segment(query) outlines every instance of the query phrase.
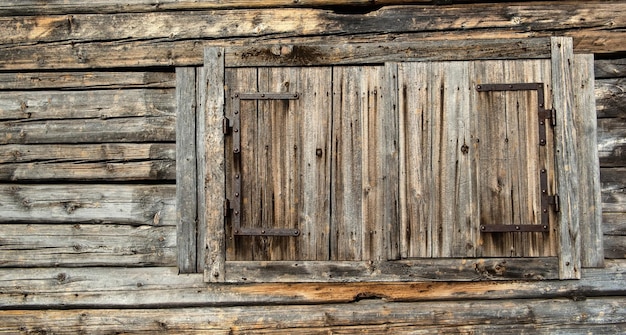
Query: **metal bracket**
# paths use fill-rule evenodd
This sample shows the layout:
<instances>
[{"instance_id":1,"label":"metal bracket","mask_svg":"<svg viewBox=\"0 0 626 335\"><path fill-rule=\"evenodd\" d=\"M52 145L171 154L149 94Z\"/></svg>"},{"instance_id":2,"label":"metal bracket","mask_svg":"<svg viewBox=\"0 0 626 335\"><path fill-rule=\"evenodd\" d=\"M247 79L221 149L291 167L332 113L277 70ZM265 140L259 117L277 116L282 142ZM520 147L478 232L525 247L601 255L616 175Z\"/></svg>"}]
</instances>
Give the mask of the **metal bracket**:
<instances>
[{"instance_id":1,"label":"metal bracket","mask_svg":"<svg viewBox=\"0 0 626 335\"><path fill-rule=\"evenodd\" d=\"M233 153L236 154L233 166L233 181L232 185L233 189L232 206L232 226L234 235L257 236L299 236L301 231L297 229L275 228L251 228L241 227L242 191L241 173L243 164L240 158L241 150L241 137L240 130L241 124L240 113L242 100L295 100L299 98L299 93L264 93L236 93L232 96L233 102L232 128L233 140Z\"/></svg>"},{"instance_id":2,"label":"metal bracket","mask_svg":"<svg viewBox=\"0 0 626 335\"><path fill-rule=\"evenodd\" d=\"M502 91L517 91L532 90L537 91L538 108L539 138L539 144L544 147L547 144L545 120L550 119L550 123L553 127L556 126L556 111L553 109L545 109L544 84L542 83L514 83L512 84L481 84L476 86L477 91L481 92Z\"/></svg>"},{"instance_id":3,"label":"metal bracket","mask_svg":"<svg viewBox=\"0 0 626 335\"><path fill-rule=\"evenodd\" d=\"M496 224L480 225L481 232L549 232L549 208L552 204L556 213L559 211L559 200L558 195L548 195L548 185L547 170L543 167L540 172L541 202L541 224L525 225L514 225ZM544 147L547 143L545 120L549 119L552 127L556 126L556 111L553 109L545 109L544 83L514 83L512 84L481 84L476 86L476 90L480 92L503 91L515 91L532 90L537 91L537 97L539 140L539 144Z\"/></svg>"}]
</instances>

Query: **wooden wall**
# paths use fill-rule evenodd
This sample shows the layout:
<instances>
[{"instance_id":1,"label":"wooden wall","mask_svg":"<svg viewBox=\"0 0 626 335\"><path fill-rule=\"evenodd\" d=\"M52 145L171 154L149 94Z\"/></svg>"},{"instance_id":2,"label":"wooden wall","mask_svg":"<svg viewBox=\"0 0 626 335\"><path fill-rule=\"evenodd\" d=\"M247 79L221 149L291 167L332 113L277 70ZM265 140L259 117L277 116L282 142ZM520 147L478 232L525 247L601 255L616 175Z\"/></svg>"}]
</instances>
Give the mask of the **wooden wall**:
<instances>
[{"instance_id":1,"label":"wooden wall","mask_svg":"<svg viewBox=\"0 0 626 335\"><path fill-rule=\"evenodd\" d=\"M0 333L140 333L144 332L287 333L443 333L508 332L564 334L579 333L617 333L626 331L626 127L626 1L545 1L497 4L467 1L270 0L261 2L160 0L50 1L3 1L0 11ZM201 66L204 45L248 45L253 43L453 40L468 38L517 38L562 35L574 37L575 52L595 52L597 123L602 189L605 268L586 269L579 281L438 283L241 285L212 286L203 282L202 274L179 274L176 267L175 66Z\"/></svg>"}]
</instances>

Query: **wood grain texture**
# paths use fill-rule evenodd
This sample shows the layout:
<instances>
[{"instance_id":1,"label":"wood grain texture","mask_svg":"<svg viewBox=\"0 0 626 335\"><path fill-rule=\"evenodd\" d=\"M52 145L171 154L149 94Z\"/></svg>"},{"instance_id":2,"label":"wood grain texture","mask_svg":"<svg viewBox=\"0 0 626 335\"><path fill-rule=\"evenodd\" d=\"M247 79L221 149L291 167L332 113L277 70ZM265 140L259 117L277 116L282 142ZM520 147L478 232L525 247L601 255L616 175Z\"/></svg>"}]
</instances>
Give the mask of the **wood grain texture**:
<instances>
[{"instance_id":1,"label":"wood grain texture","mask_svg":"<svg viewBox=\"0 0 626 335\"><path fill-rule=\"evenodd\" d=\"M10 332L19 330L54 333L70 333L83 332L99 334L112 331L123 332L209 332L225 334L244 333L346 333L375 331L381 332L431 334L439 333L442 328L453 330L473 329L480 333L485 329L519 331L519 324L530 332L546 334L550 333L565 334L570 330L597 326L622 332L626 327L623 321L626 311L623 305L611 298L591 298L581 301L562 298L550 300L518 299L463 301L400 303L367 300L348 304L276 306L174 308L170 309L114 309L94 310L82 309L66 311L56 310L32 311L0 311L0 331Z\"/></svg>"},{"instance_id":2,"label":"wood grain texture","mask_svg":"<svg viewBox=\"0 0 626 335\"><path fill-rule=\"evenodd\" d=\"M549 37L556 28L561 35L574 37L577 50L596 53L619 52L622 48L625 5L619 2L595 1L593 3L579 2L543 3L539 2L501 6L486 4L439 6L389 6L366 14L348 15L325 9L293 8L272 9L162 12L150 13L87 14L9 17L0 20L0 41L6 46L0 53L5 70L49 68L74 68L201 65L203 48L209 44L235 42L249 45L268 38L278 40L297 39L303 36L310 42L330 38L327 44L338 45L347 41L341 35L348 33L353 37L372 41L394 39L400 35L417 41L427 39L450 40ZM508 48L501 48L493 54L508 52ZM467 56L468 49L456 49ZM203 42L214 39L223 39L219 42ZM432 31L443 32L434 37ZM246 42L239 38L250 38ZM560 17L569 18L563 22Z\"/></svg>"},{"instance_id":3,"label":"wood grain texture","mask_svg":"<svg viewBox=\"0 0 626 335\"><path fill-rule=\"evenodd\" d=\"M616 59L602 59L594 61L594 71L596 79L607 78L621 78L626 77L626 58L618 58ZM595 81L598 82L598 80Z\"/></svg>"},{"instance_id":4,"label":"wood grain texture","mask_svg":"<svg viewBox=\"0 0 626 335\"><path fill-rule=\"evenodd\" d=\"M92 266L126 267L141 266L171 266L176 264L176 232L173 226L152 226L148 225L138 226L102 224L98 225L86 224L1 224L0 228L2 232L2 246L0 246L0 267L19 268L23 267Z\"/></svg>"},{"instance_id":5,"label":"wood grain texture","mask_svg":"<svg viewBox=\"0 0 626 335\"><path fill-rule=\"evenodd\" d=\"M224 75L224 48L207 48L204 52L204 82L203 82L205 98L202 104L204 109L198 114L201 118L198 123L205 126L201 131L204 137L198 139L197 146L201 160L207 165L200 167L205 173L199 187L205 194L203 202L198 205L198 211L202 211L205 222L199 223L206 225L206 240L204 245L206 258L204 262L205 280L209 282L224 282L224 265L226 258L226 253L224 208L223 204L226 197L225 188L225 167L224 158L225 154L224 135L221 130L223 120L225 116L224 111Z\"/></svg>"},{"instance_id":6,"label":"wood grain texture","mask_svg":"<svg viewBox=\"0 0 626 335\"><path fill-rule=\"evenodd\" d=\"M198 221L197 220L197 174L196 169L197 165L196 132L196 69L192 67L178 67L176 71L176 164L176 201L177 231L178 265L181 273L191 273L196 272L196 258L197 246L196 242Z\"/></svg>"},{"instance_id":7,"label":"wood grain texture","mask_svg":"<svg viewBox=\"0 0 626 335\"><path fill-rule=\"evenodd\" d=\"M597 114L599 118L626 118L626 78L611 78L609 79L604 79L596 80L595 101L596 99Z\"/></svg>"},{"instance_id":8,"label":"wood grain texture","mask_svg":"<svg viewBox=\"0 0 626 335\"><path fill-rule=\"evenodd\" d=\"M622 118L605 118L597 120L597 131L598 153L601 167L622 167L626 166L626 119Z\"/></svg>"},{"instance_id":9,"label":"wood grain texture","mask_svg":"<svg viewBox=\"0 0 626 335\"><path fill-rule=\"evenodd\" d=\"M572 68L574 61L572 40L568 38L552 37L552 68L553 108L558 111L559 119L555 128L556 166L559 175L558 190L560 197L560 207L558 228L559 232L559 269L561 279L574 278L580 278L581 260L580 252L581 238L579 231L580 224L579 201L580 196L578 183L579 179L578 163L579 157L576 144L579 136L575 127L570 127L574 124L576 117L574 113L574 91L572 73Z\"/></svg>"},{"instance_id":10,"label":"wood grain texture","mask_svg":"<svg viewBox=\"0 0 626 335\"><path fill-rule=\"evenodd\" d=\"M100 90L64 92L60 91L14 91L0 92L0 126L3 130L3 134L0 138L0 144L51 143L80 143L170 141L175 141L175 122L174 89L138 89L136 90Z\"/></svg>"},{"instance_id":11,"label":"wood grain texture","mask_svg":"<svg viewBox=\"0 0 626 335\"><path fill-rule=\"evenodd\" d=\"M68 72L57 71L53 72L31 72L9 73L0 73L0 90L56 89L102 89L135 88L170 88L175 87L175 77L173 72L138 72L134 71L86 72Z\"/></svg>"},{"instance_id":12,"label":"wood grain texture","mask_svg":"<svg viewBox=\"0 0 626 335\"><path fill-rule=\"evenodd\" d=\"M0 184L0 223L39 223L43 224L52 223L64 224L77 223L106 223L140 225L175 225L175 185L158 185L88 184Z\"/></svg>"},{"instance_id":13,"label":"wood grain texture","mask_svg":"<svg viewBox=\"0 0 626 335\"><path fill-rule=\"evenodd\" d=\"M0 145L0 181L65 181L70 180L79 181L102 181L106 180L121 181L155 180L168 181L175 180L175 145L167 143L147 143L135 144L114 143L84 144L73 145L61 144L39 145L22 145L16 144Z\"/></svg>"},{"instance_id":14,"label":"wood grain texture","mask_svg":"<svg viewBox=\"0 0 626 335\"><path fill-rule=\"evenodd\" d=\"M445 282L435 282L357 283L303 283L281 284L206 285L201 274L178 274L177 267L146 267L138 268L114 267L93 267L23 268L18 271L13 268L0 268L0 304L5 308L24 309L79 308L89 306L93 308L157 308L195 306L233 306L243 304L255 304L263 306L280 304L289 305L347 303L364 299L380 298L390 302L425 302L461 300L544 299L563 297L623 296L626 292L623 282L626 266L624 259L606 260L605 268L586 268L580 280Z\"/></svg>"}]
</instances>

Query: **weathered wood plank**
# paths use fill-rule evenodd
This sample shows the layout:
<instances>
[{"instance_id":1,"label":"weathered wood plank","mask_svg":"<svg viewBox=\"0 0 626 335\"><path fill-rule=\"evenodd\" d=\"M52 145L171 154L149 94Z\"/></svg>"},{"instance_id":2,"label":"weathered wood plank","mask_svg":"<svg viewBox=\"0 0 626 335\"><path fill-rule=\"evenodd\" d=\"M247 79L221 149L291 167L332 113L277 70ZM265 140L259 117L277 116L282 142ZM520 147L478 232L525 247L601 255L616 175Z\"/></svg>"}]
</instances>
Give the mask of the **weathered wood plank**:
<instances>
[{"instance_id":1,"label":"weathered wood plank","mask_svg":"<svg viewBox=\"0 0 626 335\"><path fill-rule=\"evenodd\" d=\"M626 118L611 118L609 119L597 119L597 131L598 153L601 167L626 167Z\"/></svg>"},{"instance_id":2,"label":"weathered wood plank","mask_svg":"<svg viewBox=\"0 0 626 335\"><path fill-rule=\"evenodd\" d=\"M626 259L606 260L605 268L600 269L594 268L584 269L581 280L570 281L495 281L467 282L353 283L298 283L288 284L205 285L201 274L179 275L177 267L115 268L96 267L76 268L23 268L18 271L13 268L0 269L0 305L6 308L26 309L41 308L76 308L87 306L94 308L120 308L124 307L149 308L184 306L217 306L245 304L300 304L352 302L360 299L378 297L390 301L426 301L484 299L548 298L579 296L583 297L602 296L618 296L626 294L623 278L626 273Z\"/></svg>"},{"instance_id":3,"label":"weathered wood plank","mask_svg":"<svg viewBox=\"0 0 626 335\"><path fill-rule=\"evenodd\" d=\"M578 153L578 181L580 195L578 207L580 224L581 244L581 261L583 267L602 267L604 258L602 244L602 233L601 220L602 214L600 184L600 170L597 146L597 128L596 105L594 97L594 78L593 55L575 55L573 59L572 74L572 84L576 91L573 107L575 110L573 122L576 132L576 149Z\"/></svg>"},{"instance_id":4,"label":"weathered wood plank","mask_svg":"<svg viewBox=\"0 0 626 335\"><path fill-rule=\"evenodd\" d=\"M205 192L204 202L198 205L198 211L203 211L206 228L205 255L205 280L209 282L224 282L224 266L226 258L226 241L224 225L225 221L223 204L226 197L225 190L224 135L221 131L222 122L224 118L224 94L225 86L224 48L206 48L203 53L205 78L205 98L199 124L204 125L202 142L198 141L199 154L207 165L200 167L204 172L201 189Z\"/></svg>"},{"instance_id":5,"label":"weathered wood plank","mask_svg":"<svg viewBox=\"0 0 626 335\"><path fill-rule=\"evenodd\" d=\"M626 77L626 58L620 58L616 59L608 59L596 60L594 66L595 77L598 79L601 78L617 78Z\"/></svg>"},{"instance_id":6,"label":"weathered wood plank","mask_svg":"<svg viewBox=\"0 0 626 335\"><path fill-rule=\"evenodd\" d=\"M175 82L174 73L170 72L147 72L126 71L122 72L60 72L0 73L0 90L18 90L41 89L106 89L131 88L170 88L175 87Z\"/></svg>"},{"instance_id":7,"label":"weathered wood plank","mask_svg":"<svg viewBox=\"0 0 626 335\"><path fill-rule=\"evenodd\" d=\"M0 223L104 223L154 225L175 225L175 185L107 185L81 184L35 185L0 184Z\"/></svg>"},{"instance_id":8,"label":"weathered wood plank","mask_svg":"<svg viewBox=\"0 0 626 335\"><path fill-rule=\"evenodd\" d=\"M17 268L21 267L94 266L171 266L176 264L176 232L173 226L145 226L76 224L72 225L58 224L1 224L0 229L2 233L0 251L0 267Z\"/></svg>"},{"instance_id":9,"label":"weathered wood plank","mask_svg":"<svg viewBox=\"0 0 626 335\"><path fill-rule=\"evenodd\" d=\"M74 43L94 41L113 41L127 39L165 39L169 40L223 38L230 36L247 37L270 35L283 35L287 37L301 35L323 35L349 33L357 34L387 32L452 31L456 29L471 30L509 30L522 32L531 30L540 35L541 31L554 29L556 25L564 35L569 31L583 40L598 27L604 27L601 32L607 37L626 24L624 17L626 5L610 1L595 1L591 3L586 2L514 4L506 6L494 6L490 4L452 5L443 8L434 6L404 6L384 7L370 13L354 16L321 9L291 8L175 12L100 14L79 14L52 16L0 17L0 41L6 46L30 43L55 42L70 40ZM565 22L561 21L562 16L571 18ZM459 21L459 17L467 18Z\"/></svg>"},{"instance_id":10,"label":"weathered wood plank","mask_svg":"<svg viewBox=\"0 0 626 335\"><path fill-rule=\"evenodd\" d=\"M603 214L603 231L605 235L626 235L626 212L607 212Z\"/></svg>"},{"instance_id":11,"label":"weathered wood plank","mask_svg":"<svg viewBox=\"0 0 626 335\"><path fill-rule=\"evenodd\" d=\"M626 78L613 78L607 79L596 80L595 91L596 104L598 117L603 118L613 117L626 118Z\"/></svg>"},{"instance_id":12,"label":"weathered wood plank","mask_svg":"<svg viewBox=\"0 0 626 335\"><path fill-rule=\"evenodd\" d=\"M196 206L197 215L196 256L196 268L197 272L203 273L206 263L206 243L208 234L204 207L206 203L207 195L203 184L206 177L206 173L205 169L206 163L206 158L204 148L204 143L207 131L206 127L205 112L205 108L207 93L207 76L204 67L196 67L196 101L195 126L196 130L195 135L196 165Z\"/></svg>"},{"instance_id":13,"label":"weathered wood plank","mask_svg":"<svg viewBox=\"0 0 626 335\"><path fill-rule=\"evenodd\" d=\"M626 168L621 167L619 168L603 168L601 171L602 195L602 205L604 213L610 213L614 212L621 213L626 213Z\"/></svg>"},{"instance_id":14,"label":"weathered wood plank","mask_svg":"<svg viewBox=\"0 0 626 335\"><path fill-rule=\"evenodd\" d=\"M607 259L626 259L626 236L620 235L605 235L604 240L604 254Z\"/></svg>"},{"instance_id":15,"label":"weathered wood plank","mask_svg":"<svg viewBox=\"0 0 626 335\"><path fill-rule=\"evenodd\" d=\"M397 303L366 300L348 304L277 306L216 307L160 309L88 310L0 311L0 332L18 331L56 333L93 333L130 332L134 333L155 331L160 332L213 331L227 334L259 332L264 333L310 333L321 330L325 333L346 332L355 331L351 326L371 327L375 330L393 331L397 327L404 332L415 331L422 333L439 333L442 328L449 329L453 327L476 327L480 331L479 325L489 325L488 330L498 326L511 328L513 323L529 326L530 332L535 329L547 334L564 328L583 329L587 327L612 325L621 332L625 329L626 307L617 300L610 298L592 298L580 301L562 298L551 300L520 299L464 301Z\"/></svg>"},{"instance_id":16,"label":"weathered wood plank","mask_svg":"<svg viewBox=\"0 0 626 335\"><path fill-rule=\"evenodd\" d=\"M570 126L575 124L576 117L573 113L574 102L573 83L571 68L574 60L572 40L570 38L552 37L552 72L553 108L559 112L559 122L555 128L556 158L556 168L559 173L558 192L560 196L560 207L558 228L559 232L559 273L561 279L580 278L581 260L580 252L581 238L579 234L580 219L579 214L579 178L578 163L579 157L576 144L579 136L575 128Z\"/></svg>"},{"instance_id":17,"label":"weathered wood plank","mask_svg":"<svg viewBox=\"0 0 626 335\"><path fill-rule=\"evenodd\" d=\"M0 145L0 181L48 181L71 180L91 181L106 180L126 181L135 180L175 180L175 145L164 143L117 144L106 143L102 144L67 145L62 144L48 145Z\"/></svg>"},{"instance_id":18,"label":"weathered wood plank","mask_svg":"<svg viewBox=\"0 0 626 335\"><path fill-rule=\"evenodd\" d=\"M197 205L196 136L196 70L192 67L178 67L176 71L176 179L176 200L178 263L179 268L182 273L191 273L196 272L196 242L198 221L197 220Z\"/></svg>"},{"instance_id":19,"label":"weathered wood plank","mask_svg":"<svg viewBox=\"0 0 626 335\"><path fill-rule=\"evenodd\" d=\"M461 259L457 258L405 260L395 261L336 261L332 262L316 261L282 261L250 262L242 261L226 263L226 282L346 282L367 281L371 282L398 281L465 281L488 280L514 280L518 279L531 280L557 279L559 276L556 256L542 258L511 258Z\"/></svg>"}]
</instances>

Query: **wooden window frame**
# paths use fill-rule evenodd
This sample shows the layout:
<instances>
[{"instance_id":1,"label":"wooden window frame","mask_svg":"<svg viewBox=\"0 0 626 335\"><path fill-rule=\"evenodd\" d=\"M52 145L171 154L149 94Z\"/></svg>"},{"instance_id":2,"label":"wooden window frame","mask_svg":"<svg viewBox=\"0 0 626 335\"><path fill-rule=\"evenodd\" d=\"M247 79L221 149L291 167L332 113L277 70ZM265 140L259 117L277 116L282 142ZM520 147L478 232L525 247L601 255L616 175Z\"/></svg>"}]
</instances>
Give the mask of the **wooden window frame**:
<instances>
[{"instance_id":1,"label":"wooden window frame","mask_svg":"<svg viewBox=\"0 0 626 335\"><path fill-rule=\"evenodd\" d=\"M179 222L179 264L191 269L187 254L196 253L197 270L204 270L205 282L335 282L376 281L459 281L527 279L579 279L582 267L603 267L599 171L596 138L596 114L594 94L581 95L576 91L573 82L593 85L593 55L574 55L571 38L553 38L404 43L374 43L341 45L296 45L241 47L209 47L205 49L203 68L196 70L197 105L186 110L196 110L193 136L189 136L189 122L177 120L177 191ZM558 257L520 258L439 258L384 261L226 261L223 203L225 197L224 144L222 125L224 114L224 74L227 67L272 66L306 66L378 64L387 62L422 61L484 60L491 59L550 59L552 67L553 106L559 114L555 131L560 209L555 225L558 235ZM184 70L177 71L178 91L183 92L184 82L192 75ZM189 150L188 142L195 142L197 156L191 159L178 150ZM178 94L179 114L185 110L179 107L187 103L183 94ZM186 180L185 168L192 170L195 181ZM190 221L196 222L195 230L186 229ZM588 64L578 69L572 64ZM195 209L185 201L196 202Z\"/></svg>"}]
</instances>

